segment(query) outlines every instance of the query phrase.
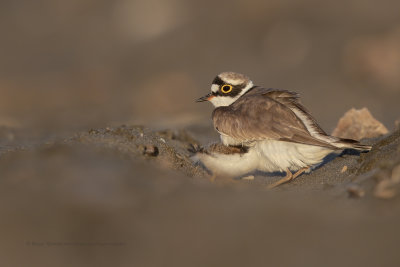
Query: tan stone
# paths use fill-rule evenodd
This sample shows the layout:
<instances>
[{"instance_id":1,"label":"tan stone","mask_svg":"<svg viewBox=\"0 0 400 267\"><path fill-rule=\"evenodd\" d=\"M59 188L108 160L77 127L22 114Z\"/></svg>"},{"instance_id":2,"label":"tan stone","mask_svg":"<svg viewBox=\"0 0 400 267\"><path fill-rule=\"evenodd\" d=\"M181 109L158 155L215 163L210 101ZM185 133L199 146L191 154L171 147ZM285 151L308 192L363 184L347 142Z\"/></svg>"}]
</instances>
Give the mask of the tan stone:
<instances>
[{"instance_id":1,"label":"tan stone","mask_svg":"<svg viewBox=\"0 0 400 267\"><path fill-rule=\"evenodd\" d=\"M363 108L358 110L353 108L344 114L344 115L339 121L337 125L332 134L334 136L344 138L348 138L358 140L365 138L371 138L379 136L388 133L388 129L381 123L373 117L367 108Z\"/></svg>"}]
</instances>

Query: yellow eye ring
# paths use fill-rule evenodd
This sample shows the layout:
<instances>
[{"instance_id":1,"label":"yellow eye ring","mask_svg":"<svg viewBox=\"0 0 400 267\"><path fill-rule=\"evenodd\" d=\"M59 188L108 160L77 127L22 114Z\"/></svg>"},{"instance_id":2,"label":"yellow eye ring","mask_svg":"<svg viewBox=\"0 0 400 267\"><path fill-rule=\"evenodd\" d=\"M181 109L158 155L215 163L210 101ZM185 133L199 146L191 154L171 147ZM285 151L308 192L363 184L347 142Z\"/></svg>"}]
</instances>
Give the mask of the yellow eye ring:
<instances>
[{"instance_id":1,"label":"yellow eye ring","mask_svg":"<svg viewBox=\"0 0 400 267\"><path fill-rule=\"evenodd\" d=\"M232 85L226 84L221 87L221 91L226 94L232 91L233 88Z\"/></svg>"}]
</instances>

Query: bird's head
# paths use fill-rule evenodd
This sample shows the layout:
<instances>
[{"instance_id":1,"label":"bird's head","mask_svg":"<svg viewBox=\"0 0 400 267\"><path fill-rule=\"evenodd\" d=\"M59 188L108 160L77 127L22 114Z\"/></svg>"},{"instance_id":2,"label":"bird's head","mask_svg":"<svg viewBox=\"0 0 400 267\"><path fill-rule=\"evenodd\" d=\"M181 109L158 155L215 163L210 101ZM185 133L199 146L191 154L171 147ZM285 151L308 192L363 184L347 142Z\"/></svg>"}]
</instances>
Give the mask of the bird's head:
<instances>
[{"instance_id":1,"label":"bird's head","mask_svg":"<svg viewBox=\"0 0 400 267\"><path fill-rule=\"evenodd\" d=\"M211 88L211 93L208 94L198 99L197 102L209 101L216 107L224 106L228 106L237 100L241 96L254 86L253 85L252 81L246 76L242 74L231 72L223 72L215 77L212 83Z\"/></svg>"}]
</instances>

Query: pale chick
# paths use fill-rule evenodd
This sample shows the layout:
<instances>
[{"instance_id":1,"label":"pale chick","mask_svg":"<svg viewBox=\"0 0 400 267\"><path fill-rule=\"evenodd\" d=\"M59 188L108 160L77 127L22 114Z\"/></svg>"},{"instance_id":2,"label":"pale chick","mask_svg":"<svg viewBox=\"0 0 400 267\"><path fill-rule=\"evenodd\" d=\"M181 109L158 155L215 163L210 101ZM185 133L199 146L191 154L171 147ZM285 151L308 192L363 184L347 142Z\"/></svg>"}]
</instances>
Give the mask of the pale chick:
<instances>
[{"instance_id":1,"label":"pale chick","mask_svg":"<svg viewBox=\"0 0 400 267\"><path fill-rule=\"evenodd\" d=\"M311 115L299 101L299 95L294 92L278 89L268 89L253 85L252 81L245 75L231 72L225 72L220 74L213 80L210 93L198 99L197 102L210 101L215 107L212 116L215 128L220 135L223 146L232 147L231 151L222 151L211 147L207 150L198 151L194 157L194 161L199 161L215 175L238 177L257 171L268 172L286 172L286 177L271 185L271 188L295 178L304 172L322 163L325 157L332 153L339 153L346 149L352 149L362 152L371 150L371 146L360 144L357 140L343 139L326 134ZM238 152L237 147L242 148Z\"/></svg>"}]
</instances>

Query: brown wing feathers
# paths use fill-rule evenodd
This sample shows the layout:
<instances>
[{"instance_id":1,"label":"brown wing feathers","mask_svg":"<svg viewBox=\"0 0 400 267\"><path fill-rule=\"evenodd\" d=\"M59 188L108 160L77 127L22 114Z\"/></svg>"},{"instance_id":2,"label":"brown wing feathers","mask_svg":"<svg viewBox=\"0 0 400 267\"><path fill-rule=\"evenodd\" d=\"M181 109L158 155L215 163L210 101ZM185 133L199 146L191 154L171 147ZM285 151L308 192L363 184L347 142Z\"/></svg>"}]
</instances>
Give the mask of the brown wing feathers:
<instances>
[{"instance_id":1,"label":"brown wing feathers","mask_svg":"<svg viewBox=\"0 0 400 267\"><path fill-rule=\"evenodd\" d=\"M311 116L309 111L301 104L299 103L299 99L300 97L298 93L285 90L273 90L273 89L263 94L285 105L291 109L295 109L297 110L309 119L315 131L322 135L327 135L325 131L320 127L316 121L313 116Z\"/></svg>"},{"instance_id":2,"label":"brown wing feathers","mask_svg":"<svg viewBox=\"0 0 400 267\"><path fill-rule=\"evenodd\" d=\"M310 135L306 127L290 108L284 105L294 105L298 104L300 109L303 107L297 102L298 94L283 90L274 90L272 91L261 88L245 95L229 106L216 108L213 113L213 119L215 128L220 132L243 142L248 142L256 140L272 139L314 145L323 146L331 148L335 147Z\"/></svg>"}]
</instances>

